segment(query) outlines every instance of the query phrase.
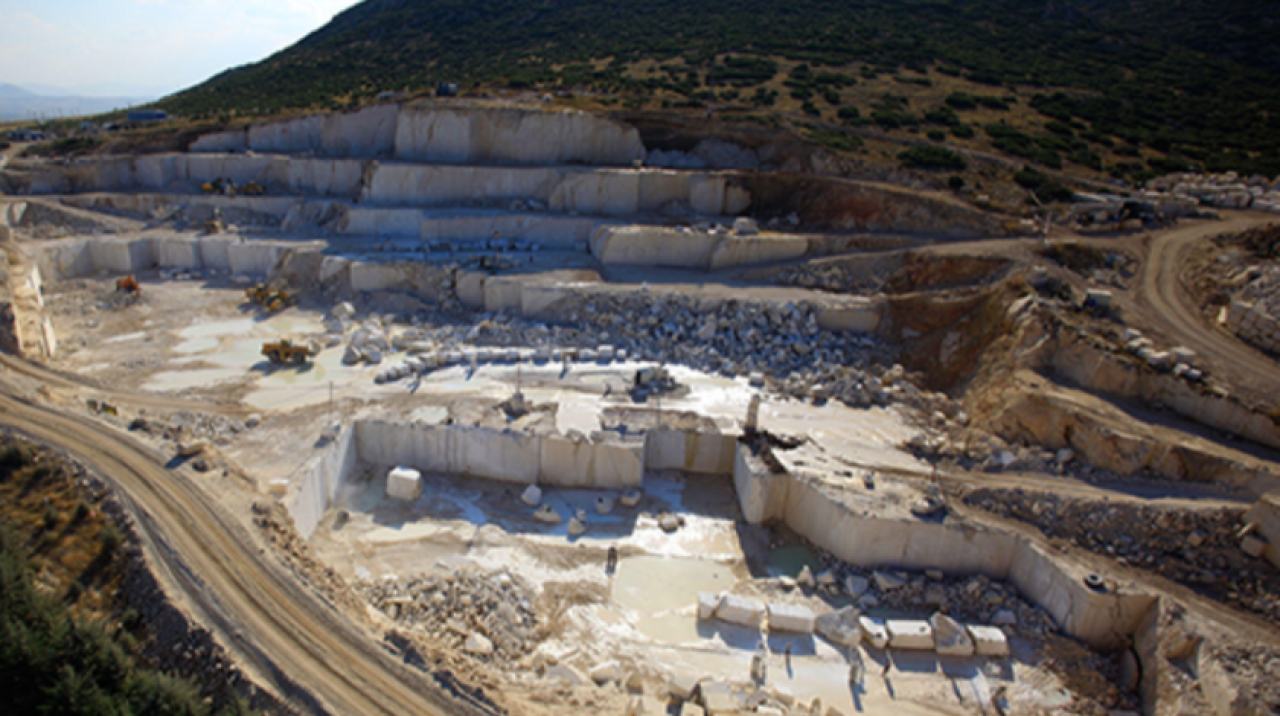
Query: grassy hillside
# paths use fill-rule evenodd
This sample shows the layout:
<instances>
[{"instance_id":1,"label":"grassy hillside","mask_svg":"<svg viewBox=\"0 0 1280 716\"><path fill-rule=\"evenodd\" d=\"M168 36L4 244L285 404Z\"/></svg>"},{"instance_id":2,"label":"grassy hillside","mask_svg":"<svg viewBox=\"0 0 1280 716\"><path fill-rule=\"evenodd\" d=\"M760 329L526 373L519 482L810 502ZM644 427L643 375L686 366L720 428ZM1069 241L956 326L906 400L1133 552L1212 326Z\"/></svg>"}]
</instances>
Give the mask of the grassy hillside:
<instances>
[{"instance_id":1,"label":"grassy hillside","mask_svg":"<svg viewBox=\"0 0 1280 716\"><path fill-rule=\"evenodd\" d=\"M146 668L139 660L139 636L147 630L138 613L126 608L120 596L128 539L110 518L83 498L73 470L55 453L4 436L0 441L0 704L4 713L16 716L55 714L94 716L161 714L176 716L207 716L213 712L195 682ZM222 716L251 713L245 705L236 701L221 712Z\"/></svg>"},{"instance_id":2,"label":"grassy hillside","mask_svg":"<svg viewBox=\"0 0 1280 716\"><path fill-rule=\"evenodd\" d=\"M256 65L234 69L160 103L173 112L196 116L272 114L286 109L350 107L385 91L421 91L446 78L470 87L544 88L601 93L605 101L628 107L740 107L782 112L790 99L809 116L859 127L970 138L1012 156L1052 166L1074 156L1080 166L1128 177L1192 166L1280 174L1280 44L1266 3L1243 0L1224 10L1205 0L988 0L984 2L957 0L723 0L630 2L623 0L366 0L294 46ZM1036 133L985 127L968 113L1001 108L982 97L1017 95L1017 115L1033 114L1041 119ZM949 86L968 97L916 106L893 90L870 96L858 86L885 79L902 88Z\"/></svg>"}]
</instances>

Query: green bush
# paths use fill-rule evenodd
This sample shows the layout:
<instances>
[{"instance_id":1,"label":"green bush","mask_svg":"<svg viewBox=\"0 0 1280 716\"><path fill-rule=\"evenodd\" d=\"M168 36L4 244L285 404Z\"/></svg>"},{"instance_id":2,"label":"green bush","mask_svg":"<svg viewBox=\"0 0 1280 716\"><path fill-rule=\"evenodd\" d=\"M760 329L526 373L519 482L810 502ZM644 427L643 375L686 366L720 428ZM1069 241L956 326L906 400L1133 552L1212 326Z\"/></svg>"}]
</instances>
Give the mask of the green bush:
<instances>
[{"instance_id":1,"label":"green bush","mask_svg":"<svg viewBox=\"0 0 1280 716\"><path fill-rule=\"evenodd\" d=\"M1014 179L1016 183L1032 192L1043 203L1070 202L1074 200L1074 192L1064 185L1048 177L1032 167L1024 165L1024 168L1015 174Z\"/></svg>"},{"instance_id":2,"label":"green bush","mask_svg":"<svg viewBox=\"0 0 1280 716\"><path fill-rule=\"evenodd\" d=\"M946 132L939 130L930 130L925 134L931 141L938 142L944 142L946 139Z\"/></svg>"},{"instance_id":3,"label":"green bush","mask_svg":"<svg viewBox=\"0 0 1280 716\"><path fill-rule=\"evenodd\" d=\"M967 139L975 137L975 132L971 126L962 124L950 128L951 133L956 137L962 139Z\"/></svg>"},{"instance_id":4,"label":"green bush","mask_svg":"<svg viewBox=\"0 0 1280 716\"><path fill-rule=\"evenodd\" d=\"M31 559L19 536L6 525L0 525L0 686L6 714L65 714L71 716L158 714L178 716L205 716L210 712L194 683L142 669L125 646L136 644L107 629L101 622L72 618L58 599L34 587ZM70 596L81 587L73 582Z\"/></svg>"},{"instance_id":5,"label":"green bush","mask_svg":"<svg viewBox=\"0 0 1280 716\"><path fill-rule=\"evenodd\" d=\"M843 132L813 128L804 130L804 134L810 139L827 148L835 150L852 152L862 148L864 144L861 138L855 135Z\"/></svg>"},{"instance_id":6,"label":"green bush","mask_svg":"<svg viewBox=\"0 0 1280 716\"><path fill-rule=\"evenodd\" d=\"M904 167L919 169L963 171L967 168L967 163L963 157L955 152L945 147L931 146L916 146L902 152L897 156Z\"/></svg>"},{"instance_id":7,"label":"green bush","mask_svg":"<svg viewBox=\"0 0 1280 716\"><path fill-rule=\"evenodd\" d=\"M962 124L961 119L952 108L944 106L927 111L923 114L923 119L927 123L952 127Z\"/></svg>"},{"instance_id":8,"label":"green bush","mask_svg":"<svg viewBox=\"0 0 1280 716\"><path fill-rule=\"evenodd\" d=\"M972 110L977 108L977 101L971 95L961 92L954 92L945 99L946 104L956 109L963 110Z\"/></svg>"},{"instance_id":9,"label":"green bush","mask_svg":"<svg viewBox=\"0 0 1280 716\"><path fill-rule=\"evenodd\" d=\"M966 184L964 178L958 175L953 175L948 178L948 186L953 191L959 191L964 188L965 184Z\"/></svg>"}]
</instances>

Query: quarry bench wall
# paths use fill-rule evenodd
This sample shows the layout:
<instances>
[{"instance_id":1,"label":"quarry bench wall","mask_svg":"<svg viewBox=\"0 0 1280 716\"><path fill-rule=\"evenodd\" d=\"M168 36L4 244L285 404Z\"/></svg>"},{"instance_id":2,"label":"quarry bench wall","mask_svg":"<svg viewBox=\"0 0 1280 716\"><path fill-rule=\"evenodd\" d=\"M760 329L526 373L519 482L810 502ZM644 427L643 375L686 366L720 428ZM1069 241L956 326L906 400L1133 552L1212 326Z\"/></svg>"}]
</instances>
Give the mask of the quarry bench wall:
<instances>
[{"instance_id":1,"label":"quarry bench wall","mask_svg":"<svg viewBox=\"0 0 1280 716\"><path fill-rule=\"evenodd\" d=\"M855 512L815 480L761 470L745 445L730 446L734 436L667 430L651 433L646 439L620 443L598 443L556 435L538 436L483 428L405 424L365 420L345 428L333 447L296 479L286 501L300 534L310 537L342 484L360 464L384 468L400 465L428 472L472 476L519 484L538 484L568 488L623 489L641 486L646 470L675 469L695 474L732 476L745 517L753 524L776 518L844 561L866 567L937 569L951 575L981 574L1013 583L1027 598L1046 609L1064 632L1100 649L1120 648L1156 604L1157 597L1122 585L1096 592L1083 584L1084 568L1059 555L1050 556L1041 546L1017 535L971 526L882 517Z\"/></svg>"},{"instance_id":2,"label":"quarry bench wall","mask_svg":"<svg viewBox=\"0 0 1280 716\"><path fill-rule=\"evenodd\" d=\"M695 213L710 216L737 216L751 207L750 193L734 184L732 173L694 172L639 168L604 168L573 166L483 166L440 164L406 164L344 159L311 159L279 156L168 154L133 157L85 157L64 165L49 165L30 171L7 169L0 173L9 192L18 195L59 195L112 192L159 192L200 196L201 185L226 177L241 186L253 181L265 187L271 198L284 196L339 199L377 205L430 207L476 202L533 202L551 212L620 215L657 211L674 202L683 202Z\"/></svg>"},{"instance_id":3,"label":"quarry bench wall","mask_svg":"<svg viewBox=\"0 0 1280 716\"><path fill-rule=\"evenodd\" d=\"M482 106L392 105L369 107L352 113L317 114L294 120L253 125L243 129L200 136L189 148L193 152L313 153L324 157L387 158L438 163L585 164L625 167L645 158L645 149L635 128L587 113L526 108Z\"/></svg>"},{"instance_id":4,"label":"quarry bench wall","mask_svg":"<svg viewBox=\"0 0 1280 716\"><path fill-rule=\"evenodd\" d=\"M1155 604L1157 597L1124 587L1097 593L1083 584L1084 570L1059 556L1049 556L1042 547L1013 534L975 527L862 514L840 501L837 490L821 487L818 480L768 470L745 444L737 446L733 478L745 519L754 524L778 520L846 562L866 567L904 568L914 570L937 569L951 575L979 574L1013 583L1027 598L1046 609L1064 632L1099 649L1120 648Z\"/></svg>"}]
</instances>

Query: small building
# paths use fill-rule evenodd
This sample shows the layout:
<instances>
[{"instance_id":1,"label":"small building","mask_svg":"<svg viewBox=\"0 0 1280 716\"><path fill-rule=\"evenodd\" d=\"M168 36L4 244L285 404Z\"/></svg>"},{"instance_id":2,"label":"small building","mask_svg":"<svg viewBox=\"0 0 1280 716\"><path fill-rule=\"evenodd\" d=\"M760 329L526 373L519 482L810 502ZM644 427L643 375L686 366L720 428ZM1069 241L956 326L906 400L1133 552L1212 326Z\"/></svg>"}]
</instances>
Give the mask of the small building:
<instances>
[{"instance_id":1,"label":"small building","mask_svg":"<svg viewBox=\"0 0 1280 716\"><path fill-rule=\"evenodd\" d=\"M170 118L165 111L154 109L130 110L127 115L127 121L131 123L140 124L148 124L166 121Z\"/></svg>"},{"instance_id":2,"label":"small building","mask_svg":"<svg viewBox=\"0 0 1280 716\"><path fill-rule=\"evenodd\" d=\"M9 140L15 142L35 142L46 141L47 136L44 132L28 130L16 130L10 132L8 135Z\"/></svg>"},{"instance_id":3,"label":"small building","mask_svg":"<svg viewBox=\"0 0 1280 716\"><path fill-rule=\"evenodd\" d=\"M438 85L437 92L437 97L454 97L458 96L460 90L459 85L455 82L443 82Z\"/></svg>"}]
</instances>

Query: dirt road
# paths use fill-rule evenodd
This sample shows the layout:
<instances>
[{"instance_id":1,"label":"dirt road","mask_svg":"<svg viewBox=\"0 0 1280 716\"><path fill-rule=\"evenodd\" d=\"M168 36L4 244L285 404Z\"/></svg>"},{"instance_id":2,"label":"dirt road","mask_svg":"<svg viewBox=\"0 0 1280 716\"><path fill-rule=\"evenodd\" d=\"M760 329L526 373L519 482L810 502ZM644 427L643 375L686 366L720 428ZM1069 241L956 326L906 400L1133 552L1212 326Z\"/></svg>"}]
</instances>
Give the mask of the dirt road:
<instances>
[{"instance_id":1,"label":"dirt road","mask_svg":"<svg viewBox=\"0 0 1280 716\"><path fill-rule=\"evenodd\" d=\"M1167 334L1168 338L1195 350L1218 375L1238 391L1245 391L1251 398L1269 405L1280 405L1280 368L1274 360L1243 342L1222 327L1209 323L1195 304L1183 279L1182 270L1189 250L1198 242L1223 233L1235 233L1276 221L1274 216L1241 214L1220 222L1200 223L1153 236L1147 258L1143 265L1138 291L1135 296L1136 307Z\"/></svg>"},{"instance_id":2,"label":"dirt road","mask_svg":"<svg viewBox=\"0 0 1280 716\"><path fill-rule=\"evenodd\" d=\"M410 714L481 713L446 697L437 685L400 663L366 634L304 587L257 544L252 535L196 483L183 475L166 469L148 449L126 436L85 418L29 404L6 393L0 385L0 424L40 442L65 450L112 484L136 522L146 553L166 591L195 612L196 621L218 634L218 639L256 680L304 713L355 714Z\"/></svg>"}]
</instances>

